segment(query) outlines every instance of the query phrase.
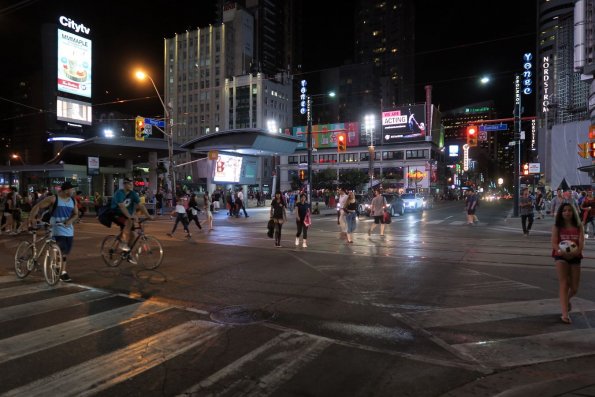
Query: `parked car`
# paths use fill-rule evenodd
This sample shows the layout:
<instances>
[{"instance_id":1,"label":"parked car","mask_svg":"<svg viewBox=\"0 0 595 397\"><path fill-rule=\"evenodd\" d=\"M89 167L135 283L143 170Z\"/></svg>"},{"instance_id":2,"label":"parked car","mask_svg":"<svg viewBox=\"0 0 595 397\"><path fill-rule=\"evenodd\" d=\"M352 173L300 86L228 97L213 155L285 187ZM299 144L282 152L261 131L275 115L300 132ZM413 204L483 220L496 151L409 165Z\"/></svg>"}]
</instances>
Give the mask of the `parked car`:
<instances>
[{"instance_id":1,"label":"parked car","mask_svg":"<svg viewBox=\"0 0 595 397\"><path fill-rule=\"evenodd\" d=\"M419 211L423 210L425 206L424 199L420 194L414 193L407 193L400 196L403 201L406 210L412 210Z\"/></svg>"}]
</instances>

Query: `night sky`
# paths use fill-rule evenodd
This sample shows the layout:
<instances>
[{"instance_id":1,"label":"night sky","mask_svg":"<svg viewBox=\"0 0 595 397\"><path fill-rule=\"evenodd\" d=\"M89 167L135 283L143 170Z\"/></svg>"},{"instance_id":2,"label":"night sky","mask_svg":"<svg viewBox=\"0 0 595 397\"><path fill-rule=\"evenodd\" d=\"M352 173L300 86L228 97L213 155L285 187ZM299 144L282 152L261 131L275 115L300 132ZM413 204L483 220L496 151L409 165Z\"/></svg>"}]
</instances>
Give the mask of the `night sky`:
<instances>
[{"instance_id":1,"label":"night sky","mask_svg":"<svg viewBox=\"0 0 595 397\"><path fill-rule=\"evenodd\" d=\"M163 71L163 38L213 22L214 10L209 1L178 0L145 2L121 0L85 1L77 3L61 0L20 0L0 3L0 36L5 46L2 78L0 82L0 96L7 97L10 93L7 88L11 80L27 76L27 71L36 70L41 60L40 28L43 22L56 22L59 15L65 15L91 28L94 56L94 104L155 95L151 86L137 82L131 72L138 66L145 66L161 90ZM477 0L439 1L417 0L415 28L416 50L416 102L424 102L423 85L433 84L433 102L443 110L484 100L495 99L497 108L507 117L512 112L513 92L513 73L521 71L523 51L535 51L535 0L483 2L480 10ZM305 29L304 70L317 70L342 64L353 59L353 1L328 0L317 2L306 0ZM138 108L159 114L161 106L155 97L123 105L116 105L115 109L133 113ZM479 77L486 73L494 79L489 86L479 86Z\"/></svg>"}]
</instances>

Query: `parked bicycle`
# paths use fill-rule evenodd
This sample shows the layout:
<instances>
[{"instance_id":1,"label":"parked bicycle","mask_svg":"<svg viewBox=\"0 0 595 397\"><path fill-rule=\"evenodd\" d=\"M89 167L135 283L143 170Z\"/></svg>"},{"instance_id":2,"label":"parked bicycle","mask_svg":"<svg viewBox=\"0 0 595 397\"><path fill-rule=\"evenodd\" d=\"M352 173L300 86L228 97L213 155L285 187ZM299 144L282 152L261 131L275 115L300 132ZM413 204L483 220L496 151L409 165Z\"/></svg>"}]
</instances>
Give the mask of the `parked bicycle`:
<instances>
[{"instance_id":1,"label":"parked bicycle","mask_svg":"<svg viewBox=\"0 0 595 397\"><path fill-rule=\"evenodd\" d=\"M122 261L140 265L148 269L156 269L162 263L164 254L162 245L158 239L150 235L145 235L143 223L149 219L145 218L137 221L131 230L136 231L136 237L130 246L130 251L125 251L120 248L122 241L122 231L117 235L110 235L105 237L101 245L101 255L104 261L109 267L118 267Z\"/></svg>"},{"instance_id":2,"label":"parked bicycle","mask_svg":"<svg viewBox=\"0 0 595 397\"><path fill-rule=\"evenodd\" d=\"M29 228L32 235L32 241L22 241L16 248L14 265L16 274L19 279L23 279L29 275L33 270L39 270L40 261L43 261L43 272L46 283L51 286L55 285L60 279L63 266L62 252L52 236L51 228L48 223L41 223L34 227ZM42 238L38 238L36 231L42 227L45 229L45 234Z\"/></svg>"}]
</instances>

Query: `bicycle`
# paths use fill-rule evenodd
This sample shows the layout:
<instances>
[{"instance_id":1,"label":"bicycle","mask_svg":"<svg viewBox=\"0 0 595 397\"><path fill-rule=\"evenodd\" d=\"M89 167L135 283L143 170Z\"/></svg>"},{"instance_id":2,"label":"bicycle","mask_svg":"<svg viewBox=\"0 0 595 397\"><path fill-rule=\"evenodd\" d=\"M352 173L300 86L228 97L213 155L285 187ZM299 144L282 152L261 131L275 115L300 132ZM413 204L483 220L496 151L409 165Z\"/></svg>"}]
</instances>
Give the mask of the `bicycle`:
<instances>
[{"instance_id":1,"label":"bicycle","mask_svg":"<svg viewBox=\"0 0 595 397\"><path fill-rule=\"evenodd\" d=\"M39 270L39 259L43 256L43 272L46 283L51 286L55 285L59 281L63 266L63 259L61 249L53 238L49 223L40 224L45 227L46 231L45 236L41 239L37 239L37 231L40 225L28 229L32 235L32 242L26 241L22 241L17 247L14 266L16 275L19 279L23 279L29 275L34 270ZM39 249L38 246L42 241L43 243Z\"/></svg>"},{"instance_id":2,"label":"bicycle","mask_svg":"<svg viewBox=\"0 0 595 397\"><path fill-rule=\"evenodd\" d=\"M102 242L100 251L103 259L107 266L116 267L124 260L133 264L138 264L150 270L155 269L161 265L164 255L163 248L158 239L150 235L144 234L144 227L143 223L149 219L147 218L136 221L138 225L133 225L132 231L137 230L137 235L130 247L130 251L125 251L120 248L122 241L122 231L117 235L112 235L106 236Z\"/></svg>"}]
</instances>

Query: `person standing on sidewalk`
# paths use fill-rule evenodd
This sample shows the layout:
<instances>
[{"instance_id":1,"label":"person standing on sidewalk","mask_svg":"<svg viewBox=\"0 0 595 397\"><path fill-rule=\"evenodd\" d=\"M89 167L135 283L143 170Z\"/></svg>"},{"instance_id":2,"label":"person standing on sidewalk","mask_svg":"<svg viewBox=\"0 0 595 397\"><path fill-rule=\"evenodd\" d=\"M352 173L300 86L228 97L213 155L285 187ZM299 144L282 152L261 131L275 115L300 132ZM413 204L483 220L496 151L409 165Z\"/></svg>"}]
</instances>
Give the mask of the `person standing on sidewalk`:
<instances>
[{"instance_id":1,"label":"person standing on sidewalk","mask_svg":"<svg viewBox=\"0 0 595 397\"><path fill-rule=\"evenodd\" d=\"M595 226L594 222L595 210L595 199L593 195L593 191L591 189L587 194L586 198L582 201L581 208L583 211L583 220L585 236L585 240L589 237L588 232L588 227L590 223L591 225L592 234L595 238Z\"/></svg>"},{"instance_id":2,"label":"person standing on sidewalk","mask_svg":"<svg viewBox=\"0 0 595 397\"><path fill-rule=\"evenodd\" d=\"M237 213L236 217L239 217L240 213L240 210L242 210L246 218L249 217L246 211L245 204L245 198L242 187L240 187L237 193L237 197L239 201L238 206Z\"/></svg>"},{"instance_id":3,"label":"person standing on sidewalk","mask_svg":"<svg viewBox=\"0 0 595 397\"><path fill-rule=\"evenodd\" d=\"M583 227L575 208L571 203L562 203L559 208L555 218L555 223L552 229L551 243L552 249L552 255L555 261L559 283L559 296L562 313L560 319L564 324L571 324L571 320L569 316L571 309L571 304L570 299L577 294L580 278L582 253L584 245L584 232ZM558 244L566 239L573 242L579 247L574 255L570 256L561 252Z\"/></svg>"},{"instance_id":4,"label":"person standing on sidewalk","mask_svg":"<svg viewBox=\"0 0 595 397\"><path fill-rule=\"evenodd\" d=\"M306 202L306 194L300 194L300 201L296 205L296 220L297 230L295 244L297 246L299 246L300 240L300 236L303 232L302 248L307 248L307 232L309 225L305 224L306 217L309 213L311 211L310 204Z\"/></svg>"},{"instance_id":5,"label":"person standing on sidewalk","mask_svg":"<svg viewBox=\"0 0 595 397\"><path fill-rule=\"evenodd\" d=\"M214 202L216 201L211 201L211 197L206 191L203 197L204 205L204 209L206 213L208 227L208 231L211 232L213 229L213 220Z\"/></svg>"},{"instance_id":6,"label":"person standing on sidewalk","mask_svg":"<svg viewBox=\"0 0 595 397\"><path fill-rule=\"evenodd\" d=\"M534 204L533 199L530 197L528 188L524 188L522 192L520 199L519 206L521 218L523 233L526 236L528 236L534 221L534 211L533 213Z\"/></svg>"},{"instance_id":7,"label":"person standing on sidewalk","mask_svg":"<svg viewBox=\"0 0 595 397\"><path fill-rule=\"evenodd\" d=\"M274 232L275 242L275 246L279 248L281 247L281 236L282 226L286 219L286 206L285 202L282 197L280 192L277 191L275 194L275 198L272 200L270 214L270 218L274 221L275 227Z\"/></svg>"},{"instance_id":8,"label":"person standing on sidewalk","mask_svg":"<svg viewBox=\"0 0 595 397\"><path fill-rule=\"evenodd\" d=\"M374 219L374 222L371 226L368 231L368 235L370 235L377 225L380 224L380 235L384 236L385 223L384 222L384 210L386 206L386 202L384 198L380 193L380 192L377 188L374 192L375 197L371 200L370 207L371 215Z\"/></svg>"}]
</instances>

